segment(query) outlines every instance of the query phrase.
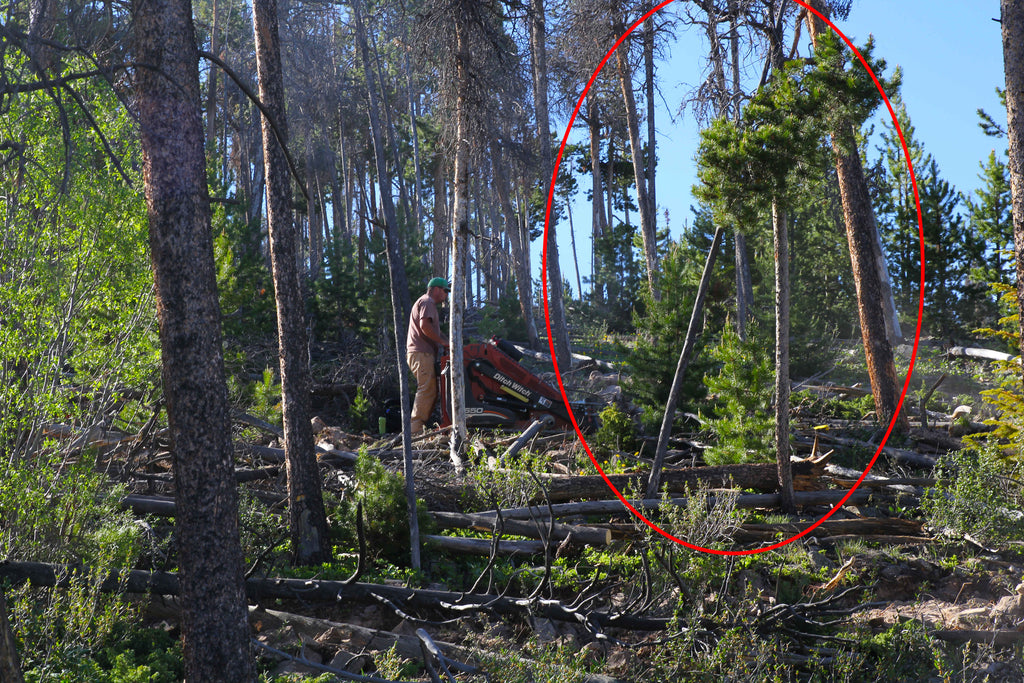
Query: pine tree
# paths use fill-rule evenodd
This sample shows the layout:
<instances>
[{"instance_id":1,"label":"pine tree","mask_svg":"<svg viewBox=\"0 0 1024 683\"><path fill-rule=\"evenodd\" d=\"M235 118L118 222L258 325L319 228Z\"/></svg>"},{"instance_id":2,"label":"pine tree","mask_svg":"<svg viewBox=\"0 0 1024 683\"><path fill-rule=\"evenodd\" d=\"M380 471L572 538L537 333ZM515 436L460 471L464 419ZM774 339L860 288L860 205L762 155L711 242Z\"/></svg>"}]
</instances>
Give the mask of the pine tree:
<instances>
[{"instance_id":1,"label":"pine tree","mask_svg":"<svg viewBox=\"0 0 1024 683\"><path fill-rule=\"evenodd\" d=\"M924 292L924 316L922 324L927 333L949 337L958 337L986 323L984 314L986 285L971 274L985 263L985 250L982 236L977 230L968 230L960 210L962 195L942 177L937 162L914 135L915 130L904 106L900 103L897 108L897 118L913 164L921 210L920 230L913 186L900 140L893 124L889 123L881 136L885 145L881 149L883 166L878 198L883 225L883 239L887 253L895 271L894 288L900 310L909 319L916 319L920 293L921 243L922 235L928 286Z\"/></svg>"},{"instance_id":2,"label":"pine tree","mask_svg":"<svg viewBox=\"0 0 1024 683\"><path fill-rule=\"evenodd\" d=\"M1013 258L1013 227L1011 209L1010 184L1008 167L992 150L986 161L979 164L981 171L978 176L983 186L964 198L967 209L967 217L969 232L984 242L986 246L979 262L971 268L970 277L974 283L993 285L1011 285L1015 277ZM1001 313L997 293L993 292L989 297L980 300L976 317L987 327L993 327Z\"/></svg>"}]
</instances>

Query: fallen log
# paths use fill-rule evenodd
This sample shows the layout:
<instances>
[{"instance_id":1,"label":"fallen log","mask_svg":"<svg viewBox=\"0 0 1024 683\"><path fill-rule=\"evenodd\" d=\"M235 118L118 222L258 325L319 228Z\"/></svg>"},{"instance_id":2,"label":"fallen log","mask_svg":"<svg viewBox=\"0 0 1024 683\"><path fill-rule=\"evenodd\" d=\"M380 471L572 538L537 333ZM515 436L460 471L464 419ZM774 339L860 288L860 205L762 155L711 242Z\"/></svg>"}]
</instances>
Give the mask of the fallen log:
<instances>
[{"instance_id":1,"label":"fallen log","mask_svg":"<svg viewBox=\"0 0 1024 683\"><path fill-rule=\"evenodd\" d=\"M325 602L387 599L404 604L407 608L452 611L463 613L478 611L514 616L533 616L603 628L621 628L646 631L664 631L672 622L670 618L647 617L582 610L568 606L556 600L533 598L517 598L488 594L471 594L447 591L408 588L389 585L308 579L250 578L245 581L246 594L252 600L298 599L310 602ZM131 570L127 572L112 572L101 584L100 591L165 595L180 595L178 575L174 573ZM28 581L39 587L67 587L74 574L69 568L51 564L28 562L0 562L0 578L9 579L14 586Z\"/></svg>"},{"instance_id":2,"label":"fallen log","mask_svg":"<svg viewBox=\"0 0 1024 683\"><path fill-rule=\"evenodd\" d=\"M546 545L543 541L533 540L499 540L496 545L490 539L433 535L424 535L423 541L440 550L462 554L489 556L493 553L502 556L533 555L544 554Z\"/></svg>"},{"instance_id":3,"label":"fallen log","mask_svg":"<svg viewBox=\"0 0 1024 683\"><path fill-rule=\"evenodd\" d=\"M514 457L521 450L546 426L550 426L554 424L554 418L550 415L546 415L541 418L536 420L527 427L527 428L506 451L503 456L503 459L508 459Z\"/></svg>"},{"instance_id":4,"label":"fallen log","mask_svg":"<svg viewBox=\"0 0 1024 683\"><path fill-rule=\"evenodd\" d=\"M861 519L826 520L813 529L807 536L818 538L840 535L857 538L865 536L916 536L921 534L922 522L893 518L859 518ZM793 523L757 524L742 524L734 535L734 539L739 542L746 542L770 540L781 534L788 537L801 533L810 525Z\"/></svg>"},{"instance_id":5,"label":"fallen log","mask_svg":"<svg viewBox=\"0 0 1024 683\"><path fill-rule=\"evenodd\" d=\"M551 527L547 524L539 525L535 523L512 519L502 520L502 534L513 535L542 540L544 536L550 533L549 541L562 541L568 539L570 544L605 545L611 543L611 534L609 530L592 527L561 524L555 524ZM430 515L438 527L444 529L458 528L475 530L489 533L494 530L496 517L492 515L467 514L448 512L431 512Z\"/></svg>"},{"instance_id":6,"label":"fallen log","mask_svg":"<svg viewBox=\"0 0 1024 683\"><path fill-rule=\"evenodd\" d=\"M681 493L697 488L701 484L713 488L729 488L750 489L763 492L776 492L779 486L778 482L777 467L774 462L662 470L660 485L670 493ZM546 499L552 502L563 502L571 500L606 499L614 495L601 475L572 476L541 474L540 478L546 490ZM818 480L824 472L824 464L818 464L810 460L799 461L793 460L794 487L798 490L813 490L819 487ZM631 489L642 491L647 481L647 474L634 473L630 474L609 475L608 479L620 493ZM544 500L545 496L538 496L536 500Z\"/></svg>"},{"instance_id":7,"label":"fallen log","mask_svg":"<svg viewBox=\"0 0 1024 683\"><path fill-rule=\"evenodd\" d=\"M571 353L573 367L580 366L586 366L584 367L596 366L608 372L616 372L615 368L611 363L588 356L575 353ZM548 364L553 363L550 355L535 351L523 345L512 343L512 345L523 355Z\"/></svg>"},{"instance_id":8,"label":"fallen log","mask_svg":"<svg viewBox=\"0 0 1024 683\"><path fill-rule=\"evenodd\" d=\"M815 540L818 545L831 545L849 541L857 541L867 543L874 543L892 546L902 545L900 546L917 545L931 543L934 539L929 536L904 536L882 535L838 535L818 537Z\"/></svg>"},{"instance_id":9,"label":"fallen log","mask_svg":"<svg viewBox=\"0 0 1024 683\"><path fill-rule=\"evenodd\" d=\"M898 463L925 469L932 469L936 463L936 458L908 450L886 446L881 449L881 454ZM833 444L869 450L873 454L879 447L869 442L826 434L820 434L821 440Z\"/></svg>"},{"instance_id":10,"label":"fallen log","mask_svg":"<svg viewBox=\"0 0 1024 683\"><path fill-rule=\"evenodd\" d=\"M1024 641L1024 631L1011 629L1002 629L998 630L942 630L928 631L929 635L938 639L954 643L982 643L997 647L1011 646Z\"/></svg>"},{"instance_id":11,"label":"fallen log","mask_svg":"<svg viewBox=\"0 0 1024 683\"><path fill-rule=\"evenodd\" d=\"M947 350L946 355L954 357L962 357L1001 361L1012 361L1019 356L1007 353L988 349L980 348L953 346Z\"/></svg>"},{"instance_id":12,"label":"fallen log","mask_svg":"<svg viewBox=\"0 0 1024 683\"><path fill-rule=\"evenodd\" d=\"M106 448L115 446L122 443L136 440L139 435L132 435L117 431L109 430L99 424L84 428L61 424L48 424L42 426L42 432L45 437L71 441L67 448L73 450L88 448Z\"/></svg>"},{"instance_id":13,"label":"fallen log","mask_svg":"<svg viewBox=\"0 0 1024 683\"><path fill-rule=\"evenodd\" d=\"M241 457L256 458L275 463L285 463L285 449L254 444L235 442L235 454ZM317 462L334 466L353 466L357 459L357 454L317 445Z\"/></svg>"},{"instance_id":14,"label":"fallen log","mask_svg":"<svg viewBox=\"0 0 1024 683\"><path fill-rule=\"evenodd\" d=\"M249 607L250 623L260 626L260 630L273 629L286 624L292 626L297 632L311 640L325 641L332 644L343 644L349 651L364 652L387 652L393 648L397 654L406 659L416 660L421 657L420 642L417 637L393 632L375 629L349 623L336 622L298 614L256 607ZM450 642L436 641L434 642L463 661L478 662L481 650ZM535 667L539 663L508 650L500 655L491 655L494 659L502 658ZM560 671L564 671L566 680L572 676L573 669L548 663L547 667Z\"/></svg>"},{"instance_id":15,"label":"fallen log","mask_svg":"<svg viewBox=\"0 0 1024 683\"><path fill-rule=\"evenodd\" d=\"M345 643L351 650L385 652L394 648L397 654L408 659L419 659L421 655L419 641L417 637L369 628L353 624L330 621L293 613L250 606L249 613L250 623L259 625L261 631L271 629L287 624L312 640L328 634L329 642L336 643ZM460 658L471 659L474 653L468 648L449 642L439 642L446 650L456 653Z\"/></svg>"},{"instance_id":16,"label":"fallen log","mask_svg":"<svg viewBox=\"0 0 1024 683\"><path fill-rule=\"evenodd\" d=\"M614 515L629 514L628 510L619 499L554 504L549 507L545 505L538 505L516 508L502 509L501 514L506 520L519 519L544 519L552 515L557 518L584 515ZM799 506L831 505L839 502L848 494L848 490L826 490L820 491L794 492L795 503ZM772 509L780 507L780 495L776 494L742 494L736 497L736 507L742 509ZM656 510L664 501L660 499L633 499L628 501L636 510ZM864 504L879 494L866 491L854 491L847 500L847 504ZM668 498L669 505L684 506L689 503L689 498ZM493 518L498 512L492 510L476 513L477 516ZM711 505L715 503L715 496L710 496L706 504Z\"/></svg>"}]
</instances>

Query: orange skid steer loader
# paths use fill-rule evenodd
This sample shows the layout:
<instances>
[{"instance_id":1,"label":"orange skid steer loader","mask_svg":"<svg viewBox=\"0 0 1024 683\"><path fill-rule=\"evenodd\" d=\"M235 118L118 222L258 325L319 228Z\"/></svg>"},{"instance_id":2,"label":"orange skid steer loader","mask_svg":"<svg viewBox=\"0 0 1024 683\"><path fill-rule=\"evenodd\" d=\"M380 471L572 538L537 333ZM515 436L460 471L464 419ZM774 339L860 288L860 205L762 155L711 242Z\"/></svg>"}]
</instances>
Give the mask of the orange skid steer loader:
<instances>
[{"instance_id":1,"label":"orange skid steer loader","mask_svg":"<svg viewBox=\"0 0 1024 683\"><path fill-rule=\"evenodd\" d=\"M511 343L495 337L485 343L467 344L463 349L466 417L467 427L526 429L533 421L551 416L554 429L573 429L568 406L559 391L528 370L518 362L523 356ZM441 356L439 377L440 427L451 425L451 405L450 356ZM595 428L595 407L587 403L572 403L572 411L581 429L586 432Z\"/></svg>"}]
</instances>

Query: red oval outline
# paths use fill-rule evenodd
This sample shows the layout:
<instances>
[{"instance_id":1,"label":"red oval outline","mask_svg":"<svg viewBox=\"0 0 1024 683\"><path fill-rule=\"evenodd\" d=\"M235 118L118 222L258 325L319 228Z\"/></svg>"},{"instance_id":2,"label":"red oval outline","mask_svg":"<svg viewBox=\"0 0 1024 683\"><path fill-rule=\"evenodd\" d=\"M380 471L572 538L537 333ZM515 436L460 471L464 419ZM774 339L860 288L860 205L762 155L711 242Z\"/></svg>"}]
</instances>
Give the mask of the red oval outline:
<instances>
[{"instance_id":1,"label":"red oval outline","mask_svg":"<svg viewBox=\"0 0 1024 683\"><path fill-rule=\"evenodd\" d=\"M702 547L689 543L670 534L651 521L631 504L612 483L594 456L581 430L571 407L559 368L554 347L550 317L547 278L548 235L552 202L559 169L567 141L577 115L591 87L611 56L628 35L651 16L676 0L664 0L631 25L609 50L596 68L578 100L565 130L553 170L546 208L543 236L541 285L548 342L557 382L574 427L591 461L609 488L624 505L650 528L666 538L692 550L718 555L735 556L752 555L780 548L807 535L840 509L861 484L875 464L891 433L906 397L917 356L920 337L925 279L925 259L922 214L916 178L906 142L892 105L877 77L854 44L829 20L802 0L794 0L827 24L846 44L857 57L874 82L886 105L898 134L911 179L918 218L920 253L920 281L917 324L913 349L897 409L874 455L857 481L847 494L822 517L803 531L787 539L765 547L746 550L721 550Z\"/></svg>"}]
</instances>

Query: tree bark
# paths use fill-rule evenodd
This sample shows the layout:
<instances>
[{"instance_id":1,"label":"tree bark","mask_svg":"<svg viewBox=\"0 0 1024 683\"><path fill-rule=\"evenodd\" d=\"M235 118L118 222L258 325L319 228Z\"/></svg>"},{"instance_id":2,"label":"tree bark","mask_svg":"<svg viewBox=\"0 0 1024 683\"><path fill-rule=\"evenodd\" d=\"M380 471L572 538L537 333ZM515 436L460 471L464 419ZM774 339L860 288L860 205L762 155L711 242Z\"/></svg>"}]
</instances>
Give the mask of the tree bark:
<instances>
[{"instance_id":1,"label":"tree bark","mask_svg":"<svg viewBox=\"0 0 1024 683\"><path fill-rule=\"evenodd\" d=\"M1024 313L1024 259L1021 252L1024 245L1024 0L1001 0L1001 30L1003 50L1005 79L1005 96L1007 108L1007 135L1009 148L1008 167L1010 176L1013 229L1013 239L1015 247L1018 307ZM1024 315L1020 315L1019 340L1021 357L1024 358Z\"/></svg>"},{"instance_id":2,"label":"tree bark","mask_svg":"<svg viewBox=\"0 0 1024 683\"><path fill-rule=\"evenodd\" d=\"M176 479L175 495L179 512L176 522L181 586L185 670L188 680L250 681L254 679L244 591L237 502L232 459L233 450L223 363L219 305L215 276L198 75L198 53L194 37L191 3L187 0L136 0L132 3L136 101L143 154L145 191L160 334L163 383Z\"/></svg>"},{"instance_id":3,"label":"tree bark","mask_svg":"<svg viewBox=\"0 0 1024 683\"><path fill-rule=\"evenodd\" d=\"M883 425L893 422L895 431L906 431L909 425L905 416L898 414L900 393L896 377L893 352L886 328L886 308L876 253L878 240L876 223L864 172L855 141L853 125L847 121L840 121L832 132L832 142L858 303L858 313L866 359L878 418ZM827 27L824 22L812 13L807 12L807 22L812 41L816 46ZM819 11L823 10L821 0L813 0L812 6Z\"/></svg>"},{"instance_id":4,"label":"tree bark","mask_svg":"<svg viewBox=\"0 0 1024 683\"><path fill-rule=\"evenodd\" d=\"M749 253L745 234L737 227L734 231L734 257L736 277L737 303L737 314L736 327L739 338L745 341L747 324L753 302L753 292ZM732 87L731 107L733 120L738 123L742 117L741 99L742 101L739 47L739 13L735 0L729 0L730 26L730 44Z\"/></svg>"},{"instance_id":5,"label":"tree bark","mask_svg":"<svg viewBox=\"0 0 1024 683\"><path fill-rule=\"evenodd\" d=\"M603 301L603 285L599 278L600 263L596 246L598 239L604 235L607 225L604 207L604 191L601 167L601 146L600 109L596 95L592 92L587 95L590 161L591 163L592 244L591 283L591 293L597 303Z\"/></svg>"},{"instance_id":6,"label":"tree bark","mask_svg":"<svg viewBox=\"0 0 1024 683\"><path fill-rule=\"evenodd\" d=\"M206 152L212 156L215 152L217 137L217 129L216 122L218 69L211 65L209 70L207 82L206 127ZM212 0L211 8L210 53L220 58L219 49L219 43L218 4L217 0Z\"/></svg>"},{"instance_id":7,"label":"tree bark","mask_svg":"<svg viewBox=\"0 0 1024 683\"><path fill-rule=\"evenodd\" d=\"M282 141L278 140L270 122L265 115L261 119L267 194L268 229L277 315L278 339L289 507L289 524L294 562L305 565L317 565L329 559L327 522L322 497L322 484L317 463L309 414L311 380L307 349L307 336L298 264L300 240L293 217L290 179ZM284 90L280 56L277 0L254 0L253 16L260 98L283 138L287 135Z\"/></svg>"},{"instance_id":8,"label":"tree bark","mask_svg":"<svg viewBox=\"0 0 1024 683\"><path fill-rule=\"evenodd\" d=\"M449 260L448 249L449 245L450 225L448 214L448 192L445 180L447 167L446 161L441 151L435 150L434 159L432 228L431 261L431 273L442 273L446 271Z\"/></svg>"},{"instance_id":9,"label":"tree bark","mask_svg":"<svg viewBox=\"0 0 1024 683\"><path fill-rule=\"evenodd\" d=\"M391 296L400 402L402 417L402 438L405 485L410 532L411 567L418 570L421 566L419 531L412 450L411 413L405 342L411 306L408 282L399 246L397 217L391 192L391 173L387 167L386 152L382 138L377 95L367 38L363 23L361 7L362 0L355 0L352 5L356 22L356 34L362 56L369 104L368 113L385 221L384 226L388 267L391 284Z\"/></svg>"},{"instance_id":10,"label":"tree bark","mask_svg":"<svg viewBox=\"0 0 1024 683\"><path fill-rule=\"evenodd\" d=\"M24 680L21 671L15 638L8 619L4 590L0 589L0 681L7 683L20 683Z\"/></svg>"},{"instance_id":11,"label":"tree bark","mask_svg":"<svg viewBox=\"0 0 1024 683\"><path fill-rule=\"evenodd\" d=\"M776 197L772 202L772 212L775 264L776 353L775 368L775 449L782 511L788 513L795 513L792 472L789 441L790 365L789 340L790 324L790 287L789 264L788 214Z\"/></svg>"},{"instance_id":12,"label":"tree bark","mask_svg":"<svg viewBox=\"0 0 1024 683\"><path fill-rule=\"evenodd\" d=\"M463 471L463 453L467 439L465 404L465 385L463 359L463 324L467 281L466 264L468 253L469 150L467 98L470 86L467 47L467 27L458 19L455 26L456 42L456 81L458 90L456 100L456 133L453 190L454 198L451 227L451 285L450 302L451 312L449 328L450 344L449 378L452 426L450 444L450 458L457 471Z\"/></svg>"},{"instance_id":13,"label":"tree bark","mask_svg":"<svg viewBox=\"0 0 1024 683\"><path fill-rule=\"evenodd\" d=\"M537 120L537 132L540 151L540 176L546 196L553 179L554 168L550 132L548 101L548 75L546 57L546 25L544 0L531 0L529 20L535 112ZM557 363L565 370L571 369L571 348L563 301L564 295L555 225L552 221L547 225L546 264L550 318L549 336Z\"/></svg>"},{"instance_id":14,"label":"tree bark","mask_svg":"<svg viewBox=\"0 0 1024 683\"><path fill-rule=\"evenodd\" d=\"M26 50L33 62L35 67L42 73L50 70L56 63L54 48L47 42L53 40L57 16L58 0L32 0L29 4L29 26Z\"/></svg>"},{"instance_id":15,"label":"tree bark","mask_svg":"<svg viewBox=\"0 0 1024 683\"><path fill-rule=\"evenodd\" d=\"M647 152L646 179L649 207L656 228L657 203L656 198L656 168L657 162L656 151L657 147L656 143L655 66L654 56L655 34L654 18L652 14L645 22L643 28L643 52L645 72L645 94L647 114ZM652 8L652 0L647 0L642 9L645 14Z\"/></svg>"}]
</instances>

